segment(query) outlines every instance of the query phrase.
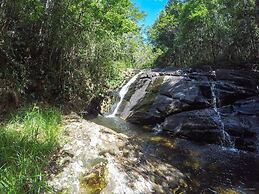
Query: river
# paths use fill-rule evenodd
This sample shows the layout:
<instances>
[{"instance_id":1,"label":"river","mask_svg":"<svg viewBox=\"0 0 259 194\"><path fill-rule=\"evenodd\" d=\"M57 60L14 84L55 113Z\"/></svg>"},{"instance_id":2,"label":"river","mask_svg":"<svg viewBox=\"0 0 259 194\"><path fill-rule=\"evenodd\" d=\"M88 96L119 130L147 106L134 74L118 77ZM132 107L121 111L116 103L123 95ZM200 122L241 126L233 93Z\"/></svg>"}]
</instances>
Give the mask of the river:
<instances>
[{"instance_id":1,"label":"river","mask_svg":"<svg viewBox=\"0 0 259 194\"><path fill-rule=\"evenodd\" d=\"M111 114L105 117L100 116L91 120L95 123L112 129L117 132L122 133L130 137L131 143L136 145L140 148L140 152L143 153L136 162L140 164L147 158L154 158L150 161L155 161L161 164L168 164L177 168L180 172L184 174L186 184L178 186L176 190L164 189L163 192L168 193L204 193L208 194L221 193L259 193L259 154L245 151L243 151L222 145L206 144L173 137L168 133L159 130L159 126L155 128L151 128L143 126L138 126L127 122L119 117L117 112L121 103L131 84L137 79L137 74L123 86L119 94L121 99ZM159 175L155 175L157 183L162 185L166 178Z\"/></svg>"},{"instance_id":2,"label":"river","mask_svg":"<svg viewBox=\"0 0 259 194\"><path fill-rule=\"evenodd\" d=\"M149 157L153 157L157 159L162 163L167 163L172 165L181 171L186 176L187 187L179 190L184 193L204 193L208 194L219 193L259 193L259 158L258 154L243 151L239 151L229 148L225 148L218 145L201 144L177 138L173 139L169 135L146 129L126 122L118 117L111 118L101 117L101 116L91 120L100 125L111 128L117 132L123 133L133 138L131 138L134 143L139 145L143 153Z\"/></svg>"}]
</instances>

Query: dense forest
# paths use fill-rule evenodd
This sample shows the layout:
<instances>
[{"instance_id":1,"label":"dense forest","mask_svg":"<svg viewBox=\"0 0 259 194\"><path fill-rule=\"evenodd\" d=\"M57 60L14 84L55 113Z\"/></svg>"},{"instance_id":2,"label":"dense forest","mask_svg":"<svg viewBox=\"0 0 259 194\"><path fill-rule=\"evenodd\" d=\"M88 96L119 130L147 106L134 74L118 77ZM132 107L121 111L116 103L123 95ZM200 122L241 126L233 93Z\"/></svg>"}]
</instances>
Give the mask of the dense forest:
<instances>
[{"instance_id":1,"label":"dense forest","mask_svg":"<svg viewBox=\"0 0 259 194\"><path fill-rule=\"evenodd\" d=\"M190 0L186 1L170 0L167 5L164 11L161 12L159 18L150 30L150 36L152 41L163 53L159 58L157 62L160 66L164 66L171 65L180 67L194 65L214 65L226 67L227 66L234 67L241 64L258 63L259 50L258 43L259 34L258 25L259 21L258 10L258 1L254 0L240 0L236 1L230 0Z\"/></svg>"},{"instance_id":2,"label":"dense forest","mask_svg":"<svg viewBox=\"0 0 259 194\"><path fill-rule=\"evenodd\" d=\"M1 85L1 89L11 90L21 97L26 98L22 100L32 100L61 103L68 102L72 107L75 103L86 102L96 96L103 94L108 88L112 88L121 82L120 72L127 67L138 68L150 64L153 60L151 47L143 42L137 22L144 16L129 0L98 1L94 0L85 0L73 1L67 0L61 1L39 0L3 0L0 4L1 7L0 12L0 55L1 71L0 75Z\"/></svg>"},{"instance_id":3,"label":"dense forest","mask_svg":"<svg viewBox=\"0 0 259 194\"><path fill-rule=\"evenodd\" d=\"M156 22L149 30L149 41L144 41L138 23L144 16L129 0L102 1L90 0L71 1L27 0L14 1L10 0L3 0L0 5L0 29L0 69L1 91L10 91L22 101L29 101L34 100L38 101L53 102L61 104L67 103L72 107L84 107L88 101L96 97L105 95L108 90L117 86L122 81L121 72L129 67L134 68L150 67L155 65L164 66L216 65L233 66L243 64L253 64L258 62L258 13L255 0L234 1L228 0L169 1ZM156 63L152 64L155 59Z\"/></svg>"}]
</instances>

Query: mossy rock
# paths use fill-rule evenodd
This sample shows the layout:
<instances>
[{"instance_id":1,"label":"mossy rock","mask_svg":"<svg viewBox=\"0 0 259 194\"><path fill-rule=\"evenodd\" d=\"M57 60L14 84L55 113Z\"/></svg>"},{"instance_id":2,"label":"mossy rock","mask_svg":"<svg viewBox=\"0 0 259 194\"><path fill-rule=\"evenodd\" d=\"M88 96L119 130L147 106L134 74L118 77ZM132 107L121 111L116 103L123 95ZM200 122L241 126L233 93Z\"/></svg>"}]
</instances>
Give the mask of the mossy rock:
<instances>
[{"instance_id":1,"label":"mossy rock","mask_svg":"<svg viewBox=\"0 0 259 194\"><path fill-rule=\"evenodd\" d=\"M159 92L161 85L162 84L164 80L164 76L160 76L153 80L153 82L147 87L145 96L141 102L136 106L134 112L133 110L133 115L130 116L128 120L132 121L133 119L134 121L135 117L144 117L154 102L156 98L158 92Z\"/></svg>"},{"instance_id":2,"label":"mossy rock","mask_svg":"<svg viewBox=\"0 0 259 194\"><path fill-rule=\"evenodd\" d=\"M80 184L80 188L81 192L80 193L94 194L98 194L107 186L106 175L107 177L107 172L106 163L102 162L98 164L93 168L93 169L84 175L81 179Z\"/></svg>"},{"instance_id":3,"label":"mossy rock","mask_svg":"<svg viewBox=\"0 0 259 194\"><path fill-rule=\"evenodd\" d=\"M224 188L217 188L217 192L220 194L236 194L240 193L232 189L226 188L228 189Z\"/></svg>"}]
</instances>

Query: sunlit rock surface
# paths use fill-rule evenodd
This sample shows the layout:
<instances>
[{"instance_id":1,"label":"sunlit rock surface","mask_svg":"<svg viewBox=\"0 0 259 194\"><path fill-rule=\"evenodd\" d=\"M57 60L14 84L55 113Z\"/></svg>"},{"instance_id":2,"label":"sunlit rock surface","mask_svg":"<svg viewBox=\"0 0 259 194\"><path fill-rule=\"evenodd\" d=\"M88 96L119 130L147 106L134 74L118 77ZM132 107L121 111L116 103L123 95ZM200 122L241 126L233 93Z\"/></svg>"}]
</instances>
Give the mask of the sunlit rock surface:
<instances>
[{"instance_id":1,"label":"sunlit rock surface","mask_svg":"<svg viewBox=\"0 0 259 194\"><path fill-rule=\"evenodd\" d=\"M142 194L156 192L164 192L164 190L170 188L169 184L172 184L174 188L185 186L184 179L184 175L178 170L169 164L160 163L159 161L147 157L145 158L141 157L142 154L137 145L131 144L127 136L113 131L109 129L79 118L75 115L69 115L65 120L64 134L62 138L64 138L61 148L57 152L51 159L48 171L49 177L49 186L53 189L53 193L61 192L74 194L79 193L101 193L108 194L112 193L117 194L127 193L131 194ZM158 183L156 179L160 177Z\"/></svg>"}]
</instances>

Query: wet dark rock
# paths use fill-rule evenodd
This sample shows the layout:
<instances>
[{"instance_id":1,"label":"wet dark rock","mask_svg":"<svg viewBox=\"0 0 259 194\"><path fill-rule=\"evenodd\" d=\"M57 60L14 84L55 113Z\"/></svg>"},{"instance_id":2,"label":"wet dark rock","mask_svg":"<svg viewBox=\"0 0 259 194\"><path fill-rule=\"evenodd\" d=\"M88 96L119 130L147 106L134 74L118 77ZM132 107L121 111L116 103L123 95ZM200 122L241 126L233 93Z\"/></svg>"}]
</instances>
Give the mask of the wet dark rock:
<instances>
[{"instance_id":1,"label":"wet dark rock","mask_svg":"<svg viewBox=\"0 0 259 194\"><path fill-rule=\"evenodd\" d=\"M132 84L124 100L123 106L120 107L121 116L130 122L142 125L147 125L154 126L160 123L164 130L181 137L200 142L218 144L222 144L225 133L230 136L229 138L237 148L252 151L258 150L259 118L259 73L250 71L232 70L226 70L206 71L189 69L191 70L163 70L149 71L142 74L134 84Z\"/></svg>"},{"instance_id":2,"label":"wet dark rock","mask_svg":"<svg viewBox=\"0 0 259 194\"><path fill-rule=\"evenodd\" d=\"M258 96L259 74L251 71L246 71L224 70L218 70L216 71L215 72L215 78L217 82L217 87L216 87L218 95L220 101L220 105L226 105L231 104L238 100L244 99L253 96Z\"/></svg>"},{"instance_id":3,"label":"wet dark rock","mask_svg":"<svg viewBox=\"0 0 259 194\"><path fill-rule=\"evenodd\" d=\"M145 94L143 100L136 105L135 106L132 112L128 117L128 121L135 123L148 124L152 124L157 123L164 120L168 115L179 112L197 109L209 107L210 105L210 99L211 95L210 86L207 80L200 81L192 80L183 76L159 76L152 82L151 82L144 94Z\"/></svg>"},{"instance_id":4,"label":"wet dark rock","mask_svg":"<svg viewBox=\"0 0 259 194\"><path fill-rule=\"evenodd\" d=\"M129 116L131 110L136 108L134 107L139 104L139 102L143 101L144 98L147 98L146 94L148 93L146 92L152 92L152 89L148 87L150 87L150 86L154 88L153 86L156 79L157 78L152 78L158 75L157 74L149 73L143 73L139 78L138 82L134 83L129 89L128 93L127 93L121 106L119 112L121 116L121 117L126 118ZM154 94L152 95L156 95L157 90L152 93Z\"/></svg>"},{"instance_id":5,"label":"wet dark rock","mask_svg":"<svg viewBox=\"0 0 259 194\"><path fill-rule=\"evenodd\" d=\"M224 129L221 129L220 123L218 116L213 108L184 112L177 114L172 115L166 118L163 124L163 129L169 131L174 135L201 142L210 143L220 144L222 142L223 134L222 130L225 130L230 136L232 140L237 148L252 151L256 151L258 144L259 124L259 120L258 113L253 114L252 111L259 107L259 98L252 98L245 101L240 101L232 105L219 109L221 119L224 125ZM249 113L248 107L253 107Z\"/></svg>"},{"instance_id":6,"label":"wet dark rock","mask_svg":"<svg viewBox=\"0 0 259 194\"><path fill-rule=\"evenodd\" d=\"M215 121L216 114L213 109L205 109L203 110L197 110L179 113L179 114L172 115L166 118L163 124L163 129L167 131L169 131L175 135L193 140L201 142L210 143L220 143L221 136L221 132L218 128L218 124L216 119Z\"/></svg>"}]
</instances>

